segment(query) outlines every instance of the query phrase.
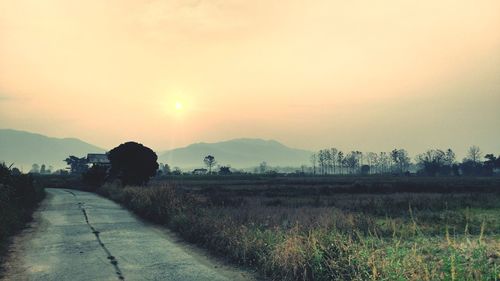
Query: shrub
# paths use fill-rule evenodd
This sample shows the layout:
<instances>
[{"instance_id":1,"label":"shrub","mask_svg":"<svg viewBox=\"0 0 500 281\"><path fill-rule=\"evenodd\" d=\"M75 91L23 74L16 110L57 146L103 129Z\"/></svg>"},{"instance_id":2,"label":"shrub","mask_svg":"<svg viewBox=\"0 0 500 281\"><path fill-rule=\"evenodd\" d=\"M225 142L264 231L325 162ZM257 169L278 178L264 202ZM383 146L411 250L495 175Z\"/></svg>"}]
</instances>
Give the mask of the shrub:
<instances>
[{"instance_id":1,"label":"shrub","mask_svg":"<svg viewBox=\"0 0 500 281\"><path fill-rule=\"evenodd\" d=\"M43 189L35 187L32 176L31 175L21 174L16 171L13 171L2 163L0 163L0 263L1 265L3 255L5 254L8 238L21 228L24 224L26 222L31 219L31 215L35 208L37 203L44 197Z\"/></svg>"},{"instance_id":2,"label":"shrub","mask_svg":"<svg viewBox=\"0 0 500 281\"><path fill-rule=\"evenodd\" d=\"M108 168L103 166L95 165L82 174L82 182L89 186L87 189L91 191L94 191L99 187L103 185L107 177L107 172Z\"/></svg>"}]
</instances>

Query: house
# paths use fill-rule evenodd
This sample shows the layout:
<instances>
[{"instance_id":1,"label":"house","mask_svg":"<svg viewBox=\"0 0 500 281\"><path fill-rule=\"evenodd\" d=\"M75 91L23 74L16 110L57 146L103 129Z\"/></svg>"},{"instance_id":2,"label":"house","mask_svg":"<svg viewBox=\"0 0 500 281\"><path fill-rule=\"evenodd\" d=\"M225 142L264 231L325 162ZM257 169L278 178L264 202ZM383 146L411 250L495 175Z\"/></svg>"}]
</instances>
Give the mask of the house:
<instances>
[{"instance_id":1,"label":"house","mask_svg":"<svg viewBox=\"0 0 500 281\"><path fill-rule=\"evenodd\" d=\"M110 164L109 158L108 158L107 154L98 154L92 153L94 154L88 154L87 156L87 160L88 164L105 166L109 166Z\"/></svg>"},{"instance_id":2,"label":"house","mask_svg":"<svg viewBox=\"0 0 500 281\"><path fill-rule=\"evenodd\" d=\"M193 175L203 175L207 174L208 170L203 168L199 169L194 169L192 172Z\"/></svg>"}]
</instances>

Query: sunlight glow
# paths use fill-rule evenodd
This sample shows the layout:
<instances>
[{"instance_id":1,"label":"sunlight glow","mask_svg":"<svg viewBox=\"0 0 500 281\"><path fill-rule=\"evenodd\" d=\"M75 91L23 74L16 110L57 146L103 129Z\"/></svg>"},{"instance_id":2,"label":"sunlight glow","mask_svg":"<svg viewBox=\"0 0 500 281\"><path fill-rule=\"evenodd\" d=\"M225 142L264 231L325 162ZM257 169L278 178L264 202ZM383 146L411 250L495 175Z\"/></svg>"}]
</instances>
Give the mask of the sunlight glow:
<instances>
[{"instance_id":1,"label":"sunlight glow","mask_svg":"<svg viewBox=\"0 0 500 281\"><path fill-rule=\"evenodd\" d=\"M182 110L183 108L183 104L181 102L177 101L175 103L175 109L178 110Z\"/></svg>"}]
</instances>

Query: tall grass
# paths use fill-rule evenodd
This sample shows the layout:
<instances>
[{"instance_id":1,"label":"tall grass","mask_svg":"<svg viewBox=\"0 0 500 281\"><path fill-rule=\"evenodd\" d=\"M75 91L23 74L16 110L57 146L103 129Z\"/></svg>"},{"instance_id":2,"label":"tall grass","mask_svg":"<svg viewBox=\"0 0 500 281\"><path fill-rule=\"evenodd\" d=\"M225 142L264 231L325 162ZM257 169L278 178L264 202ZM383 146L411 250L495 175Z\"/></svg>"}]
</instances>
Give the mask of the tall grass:
<instances>
[{"instance_id":1,"label":"tall grass","mask_svg":"<svg viewBox=\"0 0 500 281\"><path fill-rule=\"evenodd\" d=\"M126 206L142 217L170 227L187 240L207 248L238 263L252 267L274 280L500 280L500 197L498 193L484 194L440 195L432 194L407 195L409 194L363 195L339 194L331 196L293 197L240 196L234 194L194 192L167 185L158 185L147 188L104 186L98 192Z\"/></svg>"}]
</instances>

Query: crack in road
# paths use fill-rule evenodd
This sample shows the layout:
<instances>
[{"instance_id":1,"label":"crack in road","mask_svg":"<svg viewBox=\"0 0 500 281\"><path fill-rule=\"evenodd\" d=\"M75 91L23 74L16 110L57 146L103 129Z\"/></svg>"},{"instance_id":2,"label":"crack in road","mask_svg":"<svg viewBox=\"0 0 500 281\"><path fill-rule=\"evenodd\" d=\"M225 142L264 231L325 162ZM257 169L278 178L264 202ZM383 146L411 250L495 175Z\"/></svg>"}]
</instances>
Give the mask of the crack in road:
<instances>
[{"instance_id":1,"label":"crack in road","mask_svg":"<svg viewBox=\"0 0 500 281\"><path fill-rule=\"evenodd\" d=\"M95 236L101 248L103 249L107 256L107 258L113 266L115 270L115 272L119 280L125 280L125 278L119 266L118 265L118 261L106 247L104 243L102 241L100 237L100 233L97 229L93 227L89 221L88 215L83 202L78 202L78 205L82 212L86 223L92 231L92 232ZM65 191L76 197L76 194L70 191L66 190Z\"/></svg>"}]
</instances>

